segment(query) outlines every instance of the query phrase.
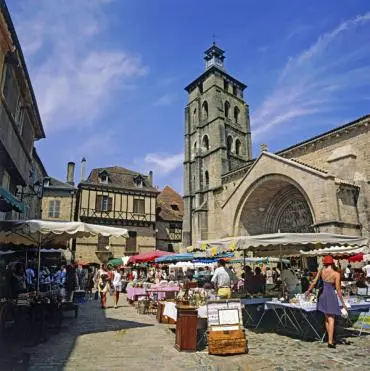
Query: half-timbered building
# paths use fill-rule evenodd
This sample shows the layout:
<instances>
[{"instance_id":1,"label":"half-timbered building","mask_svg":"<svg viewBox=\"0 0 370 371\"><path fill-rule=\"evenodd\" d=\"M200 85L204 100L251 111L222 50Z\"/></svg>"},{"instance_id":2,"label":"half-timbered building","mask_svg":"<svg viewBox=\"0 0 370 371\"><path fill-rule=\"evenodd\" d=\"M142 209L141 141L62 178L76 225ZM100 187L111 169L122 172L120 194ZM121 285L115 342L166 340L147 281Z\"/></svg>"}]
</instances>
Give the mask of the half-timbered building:
<instances>
[{"instance_id":1,"label":"half-timbered building","mask_svg":"<svg viewBox=\"0 0 370 371\"><path fill-rule=\"evenodd\" d=\"M155 249L156 245L156 199L159 192L153 185L151 171L148 176L121 167L116 167L99 168L93 169L87 179L80 182L77 193L75 219L90 223L122 227L129 229L129 238L107 238L103 236L76 240L75 255L77 259L93 261L105 261L114 256L132 255L137 253Z\"/></svg>"}]
</instances>

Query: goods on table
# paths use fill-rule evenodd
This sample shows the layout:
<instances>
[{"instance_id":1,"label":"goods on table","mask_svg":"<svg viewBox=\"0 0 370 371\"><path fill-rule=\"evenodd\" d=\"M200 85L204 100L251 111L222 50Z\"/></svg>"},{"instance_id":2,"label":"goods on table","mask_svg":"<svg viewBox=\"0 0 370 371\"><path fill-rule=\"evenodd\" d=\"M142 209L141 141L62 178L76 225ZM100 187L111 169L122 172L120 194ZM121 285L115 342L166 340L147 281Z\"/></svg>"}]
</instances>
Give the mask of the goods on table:
<instances>
[{"instance_id":1,"label":"goods on table","mask_svg":"<svg viewBox=\"0 0 370 371\"><path fill-rule=\"evenodd\" d=\"M317 299L315 295L313 294L311 294L307 296L304 294L296 294L293 298L289 300L289 303L292 304L298 304L302 306L308 305L312 305L312 304L317 302Z\"/></svg>"}]
</instances>

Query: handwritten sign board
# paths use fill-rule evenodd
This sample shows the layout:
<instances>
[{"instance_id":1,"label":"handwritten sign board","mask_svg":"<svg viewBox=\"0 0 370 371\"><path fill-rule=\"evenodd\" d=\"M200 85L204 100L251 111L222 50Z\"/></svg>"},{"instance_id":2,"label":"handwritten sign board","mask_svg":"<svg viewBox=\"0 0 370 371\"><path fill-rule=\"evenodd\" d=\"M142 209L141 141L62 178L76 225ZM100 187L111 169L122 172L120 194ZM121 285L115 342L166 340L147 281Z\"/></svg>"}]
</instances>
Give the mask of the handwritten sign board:
<instances>
[{"instance_id":1,"label":"handwritten sign board","mask_svg":"<svg viewBox=\"0 0 370 371\"><path fill-rule=\"evenodd\" d=\"M234 300L225 300L207 301L207 313L208 325L209 327L213 326L217 326L225 324L238 324L242 325L242 306L240 300ZM232 317L236 322L230 323ZM231 312L226 312L230 310L235 310ZM220 319L220 311L221 313L221 322ZM226 323L222 321L228 322Z\"/></svg>"}]
</instances>

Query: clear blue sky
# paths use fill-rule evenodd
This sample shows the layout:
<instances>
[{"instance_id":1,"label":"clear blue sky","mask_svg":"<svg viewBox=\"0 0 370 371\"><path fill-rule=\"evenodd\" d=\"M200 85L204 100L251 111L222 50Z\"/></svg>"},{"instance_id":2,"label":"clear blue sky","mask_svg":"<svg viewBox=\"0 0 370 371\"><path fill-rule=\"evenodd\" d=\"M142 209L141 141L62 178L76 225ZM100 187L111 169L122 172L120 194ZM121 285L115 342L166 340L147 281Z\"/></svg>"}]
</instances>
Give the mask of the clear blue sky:
<instances>
[{"instance_id":1,"label":"clear blue sky","mask_svg":"<svg viewBox=\"0 0 370 371\"><path fill-rule=\"evenodd\" d=\"M163 0L7 0L25 54L42 116L47 138L36 144L49 175L65 180L67 161L79 162L85 155L88 168L118 165L145 172L154 169L154 181L161 187L167 184L182 192L182 175L184 108L186 101L185 86L204 71L203 51L211 45L214 33L218 45L226 51L226 68L229 73L248 85L245 96L251 108L254 154L258 154L260 143L267 143L271 151L281 149L364 115L370 112L370 2L366 0L289 1ZM80 174L77 166L76 177Z\"/></svg>"}]
</instances>

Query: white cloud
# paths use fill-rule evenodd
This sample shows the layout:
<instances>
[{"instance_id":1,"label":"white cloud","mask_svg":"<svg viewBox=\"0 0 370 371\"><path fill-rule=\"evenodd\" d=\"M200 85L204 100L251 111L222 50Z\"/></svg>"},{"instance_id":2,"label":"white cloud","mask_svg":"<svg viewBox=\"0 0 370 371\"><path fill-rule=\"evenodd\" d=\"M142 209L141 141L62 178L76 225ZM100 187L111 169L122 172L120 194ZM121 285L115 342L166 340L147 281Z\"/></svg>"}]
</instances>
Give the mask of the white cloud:
<instances>
[{"instance_id":1,"label":"white cloud","mask_svg":"<svg viewBox=\"0 0 370 371\"><path fill-rule=\"evenodd\" d=\"M311 115L319 116L335 112L357 95L361 99L360 94L355 90L370 85L370 71L369 58L370 48L367 40L369 31L368 26L370 19L370 12L344 22L331 31L319 37L315 43L295 57L290 57L281 73L274 89L252 115L253 134L254 138L261 139L274 132L277 127L290 124L294 121L300 120Z\"/></svg>"},{"instance_id":2,"label":"white cloud","mask_svg":"<svg viewBox=\"0 0 370 371\"><path fill-rule=\"evenodd\" d=\"M49 132L53 130L61 130L79 125L93 125L95 119L102 113L119 89L131 88L137 78L146 74L148 69L143 65L140 56L121 50L111 50L106 48L101 40L109 22L104 15L104 9L113 0L80 0L76 1L54 0L22 0L15 14L15 22L24 52L28 58L28 63L43 122Z\"/></svg>"},{"instance_id":3,"label":"white cloud","mask_svg":"<svg viewBox=\"0 0 370 371\"><path fill-rule=\"evenodd\" d=\"M166 93L156 100L154 103L155 106L168 106L172 104L175 100L176 98L176 94Z\"/></svg>"},{"instance_id":4,"label":"white cloud","mask_svg":"<svg viewBox=\"0 0 370 371\"><path fill-rule=\"evenodd\" d=\"M312 26L299 24L299 25L293 28L293 29L288 35L286 39L287 40L289 40L305 32L306 32L312 28Z\"/></svg>"},{"instance_id":5,"label":"white cloud","mask_svg":"<svg viewBox=\"0 0 370 371\"><path fill-rule=\"evenodd\" d=\"M182 153L169 155L169 154L150 153L145 156L144 161L145 165L154 171L155 174L164 175L168 174L176 170L183 165L184 158L184 154Z\"/></svg>"}]
</instances>

